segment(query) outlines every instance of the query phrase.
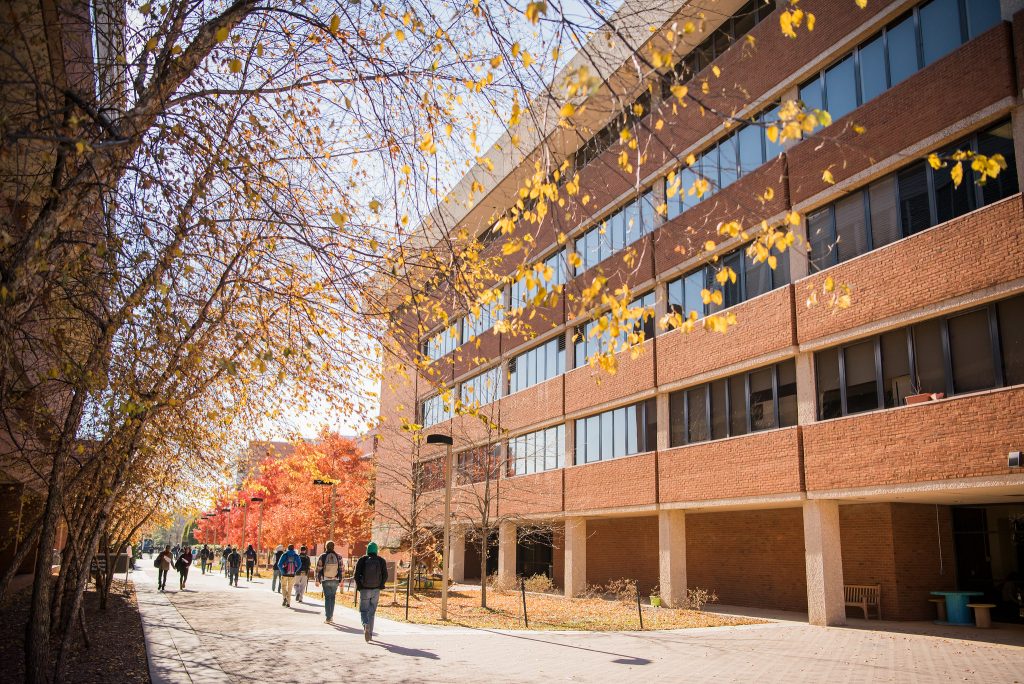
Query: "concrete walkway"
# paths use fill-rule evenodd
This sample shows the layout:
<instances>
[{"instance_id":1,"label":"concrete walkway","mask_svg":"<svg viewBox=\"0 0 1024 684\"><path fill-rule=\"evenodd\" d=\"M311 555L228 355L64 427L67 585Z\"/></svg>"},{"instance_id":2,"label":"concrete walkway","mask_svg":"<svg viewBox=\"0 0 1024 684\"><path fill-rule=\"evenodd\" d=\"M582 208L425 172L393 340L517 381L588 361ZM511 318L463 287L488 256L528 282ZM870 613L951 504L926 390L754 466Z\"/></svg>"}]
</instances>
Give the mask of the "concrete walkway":
<instances>
[{"instance_id":1,"label":"concrete walkway","mask_svg":"<svg viewBox=\"0 0 1024 684\"><path fill-rule=\"evenodd\" d=\"M932 634L923 623L860 623L851 628L818 628L787 619L763 625L636 633L526 632L416 626L377 618L377 639L368 645L363 639L357 612L339 605L333 626L323 623L322 604L314 599L285 609L265 578L231 589L222 575L201 576L195 569L185 592L155 593L155 568L134 573L150 652L153 682L263 681L285 677L303 681L349 680L360 675L384 682L651 682L945 682L1024 683L1024 630L994 630L984 633L965 627L949 636ZM1006 642L989 644L974 637Z\"/></svg>"}]
</instances>

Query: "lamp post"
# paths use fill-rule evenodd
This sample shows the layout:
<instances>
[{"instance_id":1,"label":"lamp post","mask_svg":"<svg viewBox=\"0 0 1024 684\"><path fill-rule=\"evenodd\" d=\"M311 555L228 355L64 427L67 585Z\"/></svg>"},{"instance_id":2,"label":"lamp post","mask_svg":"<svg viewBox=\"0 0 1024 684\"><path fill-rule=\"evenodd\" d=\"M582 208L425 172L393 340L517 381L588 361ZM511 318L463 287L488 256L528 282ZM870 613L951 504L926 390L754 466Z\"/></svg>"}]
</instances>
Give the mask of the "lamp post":
<instances>
[{"instance_id":1,"label":"lamp post","mask_svg":"<svg viewBox=\"0 0 1024 684\"><path fill-rule=\"evenodd\" d=\"M243 502L240 504L243 508L243 525L241 535L241 539L240 548L244 554L245 543L247 528L248 502Z\"/></svg>"},{"instance_id":2,"label":"lamp post","mask_svg":"<svg viewBox=\"0 0 1024 684\"><path fill-rule=\"evenodd\" d=\"M334 540L335 532L335 495L336 481L319 479L314 479L312 484L319 486L331 486L330 505L330 540Z\"/></svg>"},{"instance_id":3,"label":"lamp post","mask_svg":"<svg viewBox=\"0 0 1024 684\"><path fill-rule=\"evenodd\" d=\"M452 436L434 433L426 436L426 444L446 444L445 473L445 500L443 530L443 554L441 620L447 620L447 606L450 559L450 516L452 479L452 451L453 441Z\"/></svg>"},{"instance_id":4,"label":"lamp post","mask_svg":"<svg viewBox=\"0 0 1024 684\"><path fill-rule=\"evenodd\" d=\"M221 509L221 512L228 514L227 522L225 526L225 538L222 542L222 544L230 543L230 529L229 531L230 519L231 507L226 507Z\"/></svg>"},{"instance_id":5,"label":"lamp post","mask_svg":"<svg viewBox=\"0 0 1024 684\"><path fill-rule=\"evenodd\" d=\"M254 503L259 503L259 517L258 521L256 550L257 554L257 577L259 577L259 563L261 543L261 538L263 514L263 509L262 502L265 500L261 497L253 497L249 500Z\"/></svg>"}]
</instances>

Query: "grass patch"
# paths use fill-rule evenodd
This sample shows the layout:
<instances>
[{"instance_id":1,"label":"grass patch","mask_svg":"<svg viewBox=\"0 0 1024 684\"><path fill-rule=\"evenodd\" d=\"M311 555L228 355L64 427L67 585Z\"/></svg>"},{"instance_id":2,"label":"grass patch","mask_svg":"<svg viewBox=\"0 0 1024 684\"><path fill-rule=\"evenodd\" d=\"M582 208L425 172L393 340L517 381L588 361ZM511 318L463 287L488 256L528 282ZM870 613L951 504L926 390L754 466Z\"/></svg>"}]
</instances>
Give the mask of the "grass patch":
<instances>
[{"instance_id":1,"label":"grass patch","mask_svg":"<svg viewBox=\"0 0 1024 684\"><path fill-rule=\"evenodd\" d=\"M450 591L448 597L448 621L440 621L440 590L417 592L411 596L408 622L412 623L498 629L523 629L522 598L518 592L499 592L492 589L488 591L488 607L481 608L479 591ZM598 598L566 598L559 595L526 594L530 630L630 631L639 629L637 606ZM644 630L691 628L763 623L765 620L727 616L705 612L643 606ZM378 615L397 621L405 621L404 593L399 592L397 602L393 602L394 592L388 591L381 594ZM353 593L339 590L337 600L339 606L353 609Z\"/></svg>"}]
</instances>

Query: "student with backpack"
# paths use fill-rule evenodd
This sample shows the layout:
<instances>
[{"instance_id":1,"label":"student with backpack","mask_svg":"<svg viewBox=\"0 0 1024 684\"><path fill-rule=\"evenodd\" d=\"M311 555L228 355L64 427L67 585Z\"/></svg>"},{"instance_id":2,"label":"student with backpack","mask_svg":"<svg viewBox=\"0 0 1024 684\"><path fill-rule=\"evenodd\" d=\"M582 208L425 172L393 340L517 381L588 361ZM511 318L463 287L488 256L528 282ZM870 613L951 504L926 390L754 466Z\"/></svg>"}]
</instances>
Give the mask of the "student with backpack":
<instances>
[{"instance_id":1,"label":"student with backpack","mask_svg":"<svg viewBox=\"0 0 1024 684\"><path fill-rule=\"evenodd\" d=\"M193 556L191 552L190 547L186 546L179 557L175 566L179 573L179 586L180 590L184 590L188 575L189 569L193 561Z\"/></svg>"},{"instance_id":2,"label":"student with backpack","mask_svg":"<svg viewBox=\"0 0 1024 684\"><path fill-rule=\"evenodd\" d=\"M277 567L280 573L280 588L283 599L282 606L290 608L291 593L294 587L295 577L301 568L301 560L299 555L295 552L293 544L289 544L286 552L282 554L278 562Z\"/></svg>"},{"instance_id":3,"label":"student with backpack","mask_svg":"<svg viewBox=\"0 0 1024 684\"><path fill-rule=\"evenodd\" d=\"M278 565L283 554L284 554L284 548L279 544L274 552L273 559L271 562L272 568L272 591L278 591L280 582L280 572L278 568Z\"/></svg>"},{"instance_id":4,"label":"student with backpack","mask_svg":"<svg viewBox=\"0 0 1024 684\"><path fill-rule=\"evenodd\" d=\"M364 639L368 642L372 639L375 613L378 605L380 591L386 584L388 577L386 561L377 555L378 547L375 542L370 542L367 547L367 554L360 558L357 563L354 575L356 588L360 593L360 614L364 632Z\"/></svg>"},{"instance_id":5,"label":"student with backpack","mask_svg":"<svg viewBox=\"0 0 1024 684\"><path fill-rule=\"evenodd\" d=\"M228 574L228 559L231 549L230 545L228 545L222 550L221 557L220 569L226 577Z\"/></svg>"},{"instance_id":6,"label":"student with backpack","mask_svg":"<svg viewBox=\"0 0 1024 684\"><path fill-rule=\"evenodd\" d=\"M208 565L212 566L213 553L205 543L199 554L201 565L201 572L205 576Z\"/></svg>"},{"instance_id":7,"label":"student with backpack","mask_svg":"<svg viewBox=\"0 0 1024 684\"><path fill-rule=\"evenodd\" d=\"M325 622L329 624L333 623L333 615L335 607L336 594L342 577L342 559L334 550L334 541L326 541L326 552L321 555L317 562L315 579L317 587L322 585L324 597Z\"/></svg>"},{"instance_id":8,"label":"student with backpack","mask_svg":"<svg viewBox=\"0 0 1024 684\"><path fill-rule=\"evenodd\" d=\"M165 591L166 582L169 571L174 563L172 550L170 545L166 545L163 551L160 552L154 563L155 566L158 570L158 590L162 592Z\"/></svg>"},{"instance_id":9,"label":"student with backpack","mask_svg":"<svg viewBox=\"0 0 1024 684\"><path fill-rule=\"evenodd\" d=\"M307 551L307 546L301 546L299 555L301 563L300 569L295 580L295 597L298 603L303 603L303 597L306 587L310 570L311 560Z\"/></svg>"},{"instance_id":10,"label":"student with backpack","mask_svg":"<svg viewBox=\"0 0 1024 684\"><path fill-rule=\"evenodd\" d=\"M245 552L245 559L247 582L251 582L257 558L257 553L251 544L249 544Z\"/></svg>"},{"instance_id":11,"label":"student with backpack","mask_svg":"<svg viewBox=\"0 0 1024 684\"><path fill-rule=\"evenodd\" d=\"M236 547L233 549L229 547L229 553L227 562L228 568L228 572L229 586L238 586L239 573L242 559Z\"/></svg>"}]
</instances>

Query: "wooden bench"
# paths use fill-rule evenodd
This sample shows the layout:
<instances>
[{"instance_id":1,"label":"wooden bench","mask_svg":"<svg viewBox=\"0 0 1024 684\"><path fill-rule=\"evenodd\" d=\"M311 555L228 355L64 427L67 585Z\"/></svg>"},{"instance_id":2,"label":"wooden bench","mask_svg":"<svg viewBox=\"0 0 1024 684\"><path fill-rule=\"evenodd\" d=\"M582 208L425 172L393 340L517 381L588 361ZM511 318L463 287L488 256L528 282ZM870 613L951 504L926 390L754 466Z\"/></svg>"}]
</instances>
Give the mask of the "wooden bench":
<instances>
[{"instance_id":1,"label":"wooden bench","mask_svg":"<svg viewBox=\"0 0 1024 684\"><path fill-rule=\"evenodd\" d=\"M844 585L844 591L845 605L862 608L865 619L869 619L869 608L874 607L877 618L881 619L880 595L881 585Z\"/></svg>"},{"instance_id":2,"label":"wooden bench","mask_svg":"<svg viewBox=\"0 0 1024 684\"><path fill-rule=\"evenodd\" d=\"M967 606L974 609L976 622L976 627L985 629L991 628L991 618L990 609L996 606L994 604L968 603Z\"/></svg>"}]
</instances>

